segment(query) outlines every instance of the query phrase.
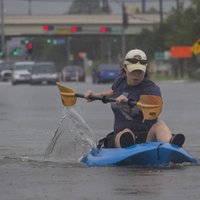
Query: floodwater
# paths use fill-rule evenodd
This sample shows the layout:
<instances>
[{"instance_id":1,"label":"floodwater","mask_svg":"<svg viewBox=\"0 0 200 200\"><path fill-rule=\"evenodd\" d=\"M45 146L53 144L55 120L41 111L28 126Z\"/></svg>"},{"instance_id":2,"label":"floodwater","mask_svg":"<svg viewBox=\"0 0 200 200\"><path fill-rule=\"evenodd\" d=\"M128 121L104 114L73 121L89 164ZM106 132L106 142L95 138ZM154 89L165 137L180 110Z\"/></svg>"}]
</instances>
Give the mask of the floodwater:
<instances>
[{"instance_id":1,"label":"floodwater","mask_svg":"<svg viewBox=\"0 0 200 200\"><path fill-rule=\"evenodd\" d=\"M171 199L182 200L191 200L200 199L200 169L199 165L195 166L187 165L181 165L163 168L144 168L122 167L113 167L89 168L78 163L77 157L85 153L90 147L90 143L94 142L99 139L112 130L113 117L109 104L103 104L100 102L87 103L84 99L78 99L73 111L63 108L60 99L58 89L54 86L34 86L24 85L14 86L0 83L0 200L72 200L141 200L146 199L151 200L167 200ZM184 133L186 137L184 148L200 161L200 136L199 131L200 123L199 116L200 82L191 82L189 83L177 81L173 82L158 82L163 94L164 100L164 108L160 118L165 120L173 132L178 133ZM101 85L93 85L89 82L83 83L64 83L82 94L88 88L96 91L100 91L109 87L109 84ZM77 125L74 125L78 119L78 124L82 123L82 131L76 131ZM61 133L56 140L53 148L50 148L55 139L55 131ZM78 112L73 119L68 115L74 112Z\"/></svg>"}]
</instances>

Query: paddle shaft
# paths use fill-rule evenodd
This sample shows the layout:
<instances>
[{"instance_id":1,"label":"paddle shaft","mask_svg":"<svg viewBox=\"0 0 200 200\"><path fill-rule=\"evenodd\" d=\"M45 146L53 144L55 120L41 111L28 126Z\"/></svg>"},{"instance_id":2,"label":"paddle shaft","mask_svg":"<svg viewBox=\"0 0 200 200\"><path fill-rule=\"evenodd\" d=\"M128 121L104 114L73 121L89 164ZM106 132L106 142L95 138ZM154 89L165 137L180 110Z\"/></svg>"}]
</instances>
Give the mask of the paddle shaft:
<instances>
[{"instance_id":1,"label":"paddle shaft","mask_svg":"<svg viewBox=\"0 0 200 200\"><path fill-rule=\"evenodd\" d=\"M102 102L103 97L95 96L90 96L89 99L94 100L101 100ZM84 94L76 93L75 92L75 96L81 98L85 98Z\"/></svg>"},{"instance_id":2,"label":"paddle shaft","mask_svg":"<svg viewBox=\"0 0 200 200\"><path fill-rule=\"evenodd\" d=\"M99 100L103 102L104 103L112 102L116 102L116 99L115 98L105 97L107 96L102 97L98 96L90 96L89 99L92 100ZM134 107L136 104L136 102L129 100L126 102L123 103L127 103L130 107ZM75 96L81 98L85 98L85 96L84 95L79 93L75 93Z\"/></svg>"}]
</instances>

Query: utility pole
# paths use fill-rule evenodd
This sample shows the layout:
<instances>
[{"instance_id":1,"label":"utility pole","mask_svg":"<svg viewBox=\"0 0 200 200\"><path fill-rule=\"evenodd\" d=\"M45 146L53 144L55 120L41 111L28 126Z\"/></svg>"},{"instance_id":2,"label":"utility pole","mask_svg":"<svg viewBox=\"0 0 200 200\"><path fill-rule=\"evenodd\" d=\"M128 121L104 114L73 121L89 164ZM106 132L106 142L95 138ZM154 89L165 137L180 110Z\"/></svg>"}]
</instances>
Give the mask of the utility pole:
<instances>
[{"instance_id":1,"label":"utility pole","mask_svg":"<svg viewBox=\"0 0 200 200\"><path fill-rule=\"evenodd\" d=\"M160 14L160 23L163 24L163 0L159 0Z\"/></svg>"},{"instance_id":2,"label":"utility pole","mask_svg":"<svg viewBox=\"0 0 200 200\"><path fill-rule=\"evenodd\" d=\"M125 54L126 49L125 38L125 31L123 27L122 32L122 58Z\"/></svg>"},{"instance_id":3,"label":"utility pole","mask_svg":"<svg viewBox=\"0 0 200 200\"><path fill-rule=\"evenodd\" d=\"M71 60L71 37L69 36L67 37L66 38L66 44L67 58L67 64L70 64Z\"/></svg>"},{"instance_id":4,"label":"utility pole","mask_svg":"<svg viewBox=\"0 0 200 200\"><path fill-rule=\"evenodd\" d=\"M1 0L1 50L6 58L6 51L5 44L5 40L4 25L4 0Z\"/></svg>"},{"instance_id":5,"label":"utility pole","mask_svg":"<svg viewBox=\"0 0 200 200\"><path fill-rule=\"evenodd\" d=\"M125 30L128 26L128 15L126 10L125 3L122 3L122 58L125 54L126 48L126 41L125 34Z\"/></svg>"},{"instance_id":6,"label":"utility pole","mask_svg":"<svg viewBox=\"0 0 200 200\"><path fill-rule=\"evenodd\" d=\"M28 15L32 15L32 7L31 9L32 0L28 0L28 7L29 5L28 10Z\"/></svg>"},{"instance_id":7,"label":"utility pole","mask_svg":"<svg viewBox=\"0 0 200 200\"><path fill-rule=\"evenodd\" d=\"M179 0L176 0L177 8L179 7Z\"/></svg>"},{"instance_id":8,"label":"utility pole","mask_svg":"<svg viewBox=\"0 0 200 200\"><path fill-rule=\"evenodd\" d=\"M176 0L177 13L178 11L179 13L179 8L180 4L179 0Z\"/></svg>"},{"instance_id":9,"label":"utility pole","mask_svg":"<svg viewBox=\"0 0 200 200\"><path fill-rule=\"evenodd\" d=\"M146 10L146 0L142 0L141 2L142 4L141 8L142 6L142 13L145 14Z\"/></svg>"}]
</instances>

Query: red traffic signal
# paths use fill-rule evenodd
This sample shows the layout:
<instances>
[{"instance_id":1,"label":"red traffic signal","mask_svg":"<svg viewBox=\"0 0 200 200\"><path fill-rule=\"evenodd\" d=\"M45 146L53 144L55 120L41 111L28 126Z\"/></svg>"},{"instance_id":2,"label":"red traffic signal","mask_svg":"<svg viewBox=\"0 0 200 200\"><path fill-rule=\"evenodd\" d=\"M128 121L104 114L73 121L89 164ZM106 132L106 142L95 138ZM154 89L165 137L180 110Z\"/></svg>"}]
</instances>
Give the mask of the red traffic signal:
<instances>
[{"instance_id":1,"label":"red traffic signal","mask_svg":"<svg viewBox=\"0 0 200 200\"><path fill-rule=\"evenodd\" d=\"M71 27L71 31L74 32L78 31L77 30L77 28L78 27L75 26Z\"/></svg>"},{"instance_id":2,"label":"red traffic signal","mask_svg":"<svg viewBox=\"0 0 200 200\"><path fill-rule=\"evenodd\" d=\"M43 30L45 31L49 31L54 29L53 25L43 25Z\"/></svg>"},{"instance_id":3,"label":"red traffic signal","mask_svg":"<svg viewBox=\"0 0 200 200\"><path fill-rule=\"evenodd\" d=\"M32 42L31 44L30 41L27 45L27 47L29 50L33 48Z\"/></svg>"},{"instance_id":4,"label":"red traffic signal","mask_svg":"<svg viewBox=\"0 0 200 200\"><path fill-rule=\"evenodd\" d=\"M111 28L109 27L101 27L100 30L101 34L102 33L110 32L111 30Z\"/></svg>"},{"instance_id":5,"label":"red traffic signal","mask_svg":"<svg viewBox=\"0 0 200 200\"><path fill-rule=\"evenodd\" d=\"M48 25L44 25L43 28L44 31L48 31L49 30L49 26Z\"/></svg>"},{"instance_id":6,"label":"red traffic signal","mask_svg":"<svg viewBox=\"0 0 200 200\"><path fill-rule=\"evenodd\" d=\"M72 28L71 26L71 32L75 33L76 32L82 31L82 27L73 26Z\"/></svg>"},{"instance_id":7,"label":"red traffic signal","mask_svg":"<svg viewBox=\"0 0 200 200\"><path fill-rule=\"evenodd\" d=\"M27 45L27 50L29 55L31 55L33 50L33 44L29 42Z\"/></svg>"}]
</instances>

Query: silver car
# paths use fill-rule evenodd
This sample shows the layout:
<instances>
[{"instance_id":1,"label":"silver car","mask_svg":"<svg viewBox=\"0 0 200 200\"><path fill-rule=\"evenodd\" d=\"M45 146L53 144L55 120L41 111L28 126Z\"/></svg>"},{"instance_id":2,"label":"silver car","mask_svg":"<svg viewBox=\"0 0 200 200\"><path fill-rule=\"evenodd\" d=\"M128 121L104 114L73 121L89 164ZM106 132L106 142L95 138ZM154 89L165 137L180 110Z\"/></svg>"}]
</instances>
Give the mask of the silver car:
<instances>
[{"instance_id":1,"label":"silver car","mask_svg":"<svg viewBox=\"0 0 200 200\"><path fill-rule=\"evenodd\" d=\"M39 63L35 63L35 65L33 65L31 72L31 76L30 83L31 85L38 84L56 84L56 83L58 80L58 74L56 70L56 68L53 62L37 62Z\"/></svg>"}]
</instances>

